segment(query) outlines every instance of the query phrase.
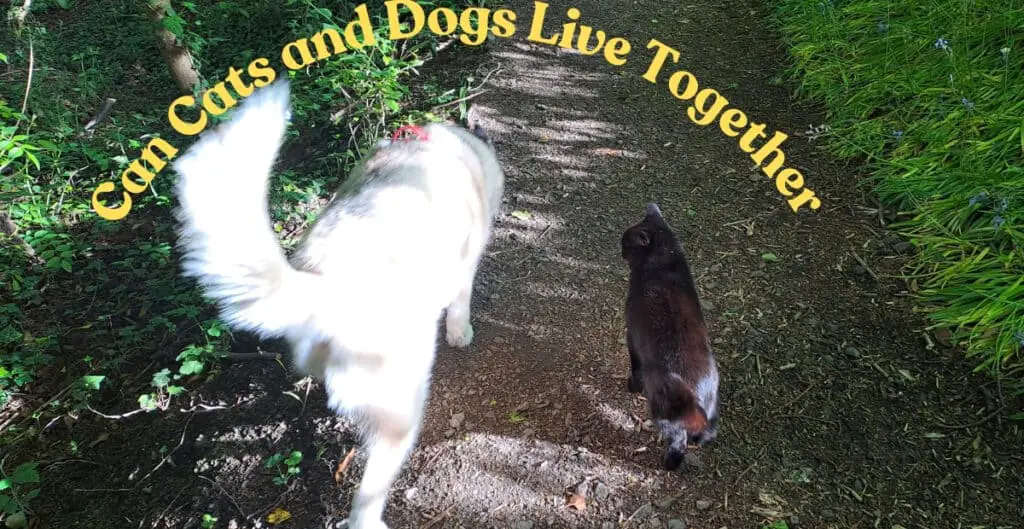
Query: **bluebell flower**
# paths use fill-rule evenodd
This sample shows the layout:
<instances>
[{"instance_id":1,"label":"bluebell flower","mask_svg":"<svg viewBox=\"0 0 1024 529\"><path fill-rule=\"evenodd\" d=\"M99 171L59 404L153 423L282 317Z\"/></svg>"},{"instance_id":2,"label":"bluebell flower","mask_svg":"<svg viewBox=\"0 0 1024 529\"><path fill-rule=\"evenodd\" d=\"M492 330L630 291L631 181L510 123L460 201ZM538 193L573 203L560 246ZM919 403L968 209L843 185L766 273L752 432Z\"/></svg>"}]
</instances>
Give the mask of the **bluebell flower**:
<instances>
[{"instance_id":1,"label":"bluebell flower","mask_svg":"<svg viewBox=\"0 0 1024 529\"><path fill-rule=\"evenodd\" d=\"M879 21L877 25L877 30L879 34L888 32L890 25L883 21Z\"/></svg>"},{"instance_id":2,"label":"bluebell flower","mask_svg":"<svg viewBox=\"0 0 1024 529\"><path fill-rule=\"evenodd\" d=\"M1001 227L1005 222L1005 219L1000 215L996 215L992 220L993 227L997 229Z\"/></svg>"},{"instance_id":3,"label":"bluebell flower","mask_svg":"<svg viewBox=\"0 0 1024 529\"><path fill-rule=\"evenodd\" d=\"M1007 62L1010 49L1009 47L1004 47L999 50L1002 61Z\"/></svg>"},{"instance_id":4,"label":"bluebell flower","mask_svg":"<svg viewBox=\"0 0 1024 529\"><path fill-rule=\"evenodd\" d=\"M901 139L904 133L904 131L900 130L893 130L892 133L893 137L899 140Z\"/></svg>"},{"instance_id":5,"label":"bluebell flower","mask_svg":"<svg viewBox=\"0 0 1024 529\"><path fill-rule=\"evenodd\" d=\"M1005 197L1003 197L995 208L996 213L1002 213L1006 211L1008 207L1008 199Z\"/></svg>"},{"instance_id":6,"label":"bluebell flower","mask_svg":"<svg viewBox=\"0 0 1024 529\"><path fill-rule=\"evenodd\" d=\"M970 198L969 202L969 206L974 206L979 203L987 200L988 197L986 192L983 191Z\"/></svg>"},{"instance_id":7,"label":"bluebell flower","mask_svg":"<svg viewBox=\"0 0 1024 529\"><path fill-rule=\"evenodd\" d=\"M940 49L944 51L949 51L950 47L949 46L949 41L943 37L939 37L934 44L935 48Z\"/></svg>"},{"instance_id":8,"label":"bluebell flower","mask_svg":"<svg viewBox=\"0 0 1024 529\"><path fill-rule=\"evenodd\" d=\"M973 110L974 106L974 103L970 101L965 97L964 96L961 100L961 101L964 107L969 111Z\"/></svg>"},{"instance_id":9,"label":"bluebell flower","mask_svg":"<svg viewBox=\"0 0 1024 529\"><path fill-rule=\"evenodd\" d=\"M1014 337L1018 342L1021 347L1024 348L1024 331L1019 331L1015 333Z\"/></svg>"}]
</instances>

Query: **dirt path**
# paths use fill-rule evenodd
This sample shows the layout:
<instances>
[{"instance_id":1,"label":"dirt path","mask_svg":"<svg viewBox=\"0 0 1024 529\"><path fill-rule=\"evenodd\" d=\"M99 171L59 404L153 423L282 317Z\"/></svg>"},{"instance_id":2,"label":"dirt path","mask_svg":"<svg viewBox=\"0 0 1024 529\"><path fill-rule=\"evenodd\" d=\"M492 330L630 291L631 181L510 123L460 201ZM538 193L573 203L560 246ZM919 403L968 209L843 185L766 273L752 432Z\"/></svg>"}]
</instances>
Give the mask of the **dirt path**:
<instances>
[{"instance_id":1,"label":"dirt path","mask_svg":"<svg viewBox=\"0 0 1024 529\"><path fill-rule=\"evenodd\" d=\"M507 201L494 246L481 269L474 305L477 339L466 352L440 348L427 425L408 471L398 480L387 515L392 528L531 527L755 528L779 517L795 527L1019 527L1024 501L1020 441L1007 426L983 420L997 388L971 376L957 354L925 339L907 301L906 286L885 277L897 270L905 244L885 234L853 186L854 172L833 165L799 133L822 120L814 111L792 105L786 88L775 83L781 57L752 2L720 3L698 0L692 3L578 1L587 23L627 37L635 48L622 72L601 60L530 45L519 39L496 42L490 58L502 67L486 94L474 100L476 117L492 132L509 175ZM326 411L321 387L290 386L297 378L269 362L231 365L198 399L221 410L107 422L77 434L91 465L68 464L64 482L48 485L54 527L198 527L203 512L219 517L218 527L262 527L271 508L285 507L294 518L281 527L330 527L344 515L362 460L357 456L338 488L331 477L353 443L349 427ZM661 472L656 434L643 426L644 404L624 391L627 358L622 337L626 269L618 254L619 236L653 198L683 236L704 297L723 373L723 421L719 442L695 453L681 474ZM817 215L794 215L730 137L689 123L678 100L640 79L651 55L642 46L653 36L682 50L681 63L758 121L792 136L784 148L826 204ZM302 449L302 473L287 486L275 486L263 467L264 457ZM569 488L586 494L585 512L564 506ZM511 6L525 19L533 4L516 0ZM137 484L169 452L171 462ZM565 7L552 7L552 17L562 17Z\"/></svg>"}]
</instances>

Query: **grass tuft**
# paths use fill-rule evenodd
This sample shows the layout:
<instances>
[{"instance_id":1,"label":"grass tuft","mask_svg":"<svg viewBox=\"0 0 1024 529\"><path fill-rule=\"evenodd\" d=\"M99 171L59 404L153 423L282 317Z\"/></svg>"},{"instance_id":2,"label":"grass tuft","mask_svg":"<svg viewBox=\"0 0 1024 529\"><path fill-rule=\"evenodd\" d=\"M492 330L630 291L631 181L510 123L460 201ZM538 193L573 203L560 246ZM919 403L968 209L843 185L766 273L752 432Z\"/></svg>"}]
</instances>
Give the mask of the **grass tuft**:
<instances>
[{"instance_id":1,"label":"grass tuft","mask_svg":"<svg viewBox=\"0 0 1024 529\"><path fill-rule=\"evenodd\" d=\"M948 328L980 369L1021 384L1024 378L1024 162L1024 2L929 0L775 0L774 20L787 42L792 60L790 73L798 82L798 95L825 103L831 128L828 146L838 157L866 160L872 176L864 182L873 187L883 202L901 212L901 219L891 227L909 238L918 250L907 275L919 284L919 307L927 314L931 328Z\"/></svg>"}]
</instances>

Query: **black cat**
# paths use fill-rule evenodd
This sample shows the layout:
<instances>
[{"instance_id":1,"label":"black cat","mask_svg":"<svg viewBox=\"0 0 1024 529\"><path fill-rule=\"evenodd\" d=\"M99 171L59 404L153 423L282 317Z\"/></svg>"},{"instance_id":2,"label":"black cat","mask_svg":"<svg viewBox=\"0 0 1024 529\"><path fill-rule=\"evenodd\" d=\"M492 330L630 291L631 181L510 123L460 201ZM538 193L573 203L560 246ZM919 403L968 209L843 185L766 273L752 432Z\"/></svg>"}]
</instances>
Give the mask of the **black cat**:
<instances>
[{"instance_id":1,"label":"black cat","mask_svg":"<svg viewBox=\"0 0 1024 529\"><path fill-rule=\"evenodd\" d=\"M719 375L700 304L698 293L683 250L673 231L665 221L657 204L652 202L647 206L644 219L624 232L621 240L622 256L629 264L631 272L625 312L627 341L631 370L627 385L630 392L643 394L649 403L651 414L668 446L663 462L664 468L675 471L680 467L688 444L704 445L717 437L719 415L718 404Z\"/></svg>"}]
</instances>

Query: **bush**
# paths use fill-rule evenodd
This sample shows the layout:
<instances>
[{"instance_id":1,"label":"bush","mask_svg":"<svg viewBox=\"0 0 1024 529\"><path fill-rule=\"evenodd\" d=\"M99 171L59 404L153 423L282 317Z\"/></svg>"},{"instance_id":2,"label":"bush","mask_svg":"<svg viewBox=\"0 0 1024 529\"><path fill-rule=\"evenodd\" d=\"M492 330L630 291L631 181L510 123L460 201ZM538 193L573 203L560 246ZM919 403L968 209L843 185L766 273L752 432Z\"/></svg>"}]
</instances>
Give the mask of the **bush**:
<instances>
[{"instance_id":1,"label":"bush","mask_svg":"<svg viewBox=\"0 0 1024 529\"><path fill-rule=\"evenodd\" d=\"M798 94L824 102L828 110L831 134L827 145L840 157L865 159L873 175L868 180L884 203L906 213L892 228L907 236L919 250L907 275L933 328L948 328L980 369L1021 383L1024 371L1024 177L1024 3L986 0L965 3L951 0L775 0L774 19L786 40L793 60L791 73L799 82Z\"/></svg>"}]
</instances>

